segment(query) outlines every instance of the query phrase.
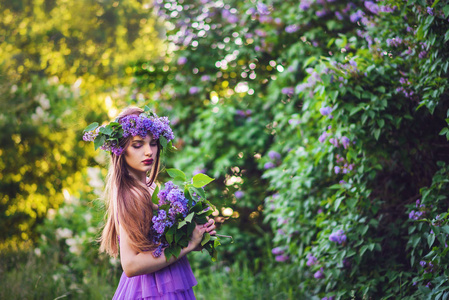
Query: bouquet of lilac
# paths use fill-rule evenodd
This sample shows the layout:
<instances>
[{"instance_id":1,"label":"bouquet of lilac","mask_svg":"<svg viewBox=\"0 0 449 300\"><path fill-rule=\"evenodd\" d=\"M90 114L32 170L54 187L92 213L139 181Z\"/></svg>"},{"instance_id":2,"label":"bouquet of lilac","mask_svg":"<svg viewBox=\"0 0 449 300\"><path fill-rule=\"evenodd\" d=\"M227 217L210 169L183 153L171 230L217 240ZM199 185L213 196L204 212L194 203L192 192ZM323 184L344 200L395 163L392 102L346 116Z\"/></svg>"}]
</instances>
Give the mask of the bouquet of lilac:
<instances>
[{"instance_id":1,"label":"bouquet of lilac","mask_svg":"<svg viewBox=\"0 0 449 300\"><path fill-rule=\"evenodd\" d=\"M159 257L163 250L168 262L172 255L178 257L182 248L187 247L192 233L196 225L206 223L209 215L213 212L211 203L206 198L204 187L214 180L206 175L201 173L197 174L188 182L186 176L182 171L175 169L166 170L173 181L168 181L163 189L159 190L158 186L153 193L152 200L159 208L153 215L151 233L154 243L158 245L157 249L152 252L154 256ZM217 253L216 249L220 244L219 237L205 233L202 241L201 246L208 251L213 261L217 260Z\"/></svg>"}]
</instances>

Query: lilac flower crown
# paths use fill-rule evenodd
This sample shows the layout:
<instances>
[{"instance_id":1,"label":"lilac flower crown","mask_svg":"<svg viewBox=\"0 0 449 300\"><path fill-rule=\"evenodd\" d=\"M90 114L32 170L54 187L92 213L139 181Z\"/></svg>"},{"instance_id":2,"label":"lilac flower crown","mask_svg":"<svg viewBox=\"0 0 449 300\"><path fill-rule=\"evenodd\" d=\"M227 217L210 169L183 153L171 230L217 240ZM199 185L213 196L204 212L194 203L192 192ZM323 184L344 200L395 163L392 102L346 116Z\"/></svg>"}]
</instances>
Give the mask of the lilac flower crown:
<instances>
[{"instance_id":1,"label":"lilac flower crown","mask_svg":"<svg viewBox=\"0 0 449 300\"><path fill-rule=\"evenodd\" d=\"M159 117L147 106L145 106L144 112L139 115L129 115L122 118L118 118L114 121L106 125L99 126L98 122L94 122L84 129L83 141L94 141L95 150L99 148L112 153L118 156L125 150L119 146L120 139L139 135L144 139L148 132L150 132L154 139L159 139L161 146L168 149L176 149L172 144L172 142L174 135L169 125L170 121L167 117Z\"/></svg>"}]
</instances>

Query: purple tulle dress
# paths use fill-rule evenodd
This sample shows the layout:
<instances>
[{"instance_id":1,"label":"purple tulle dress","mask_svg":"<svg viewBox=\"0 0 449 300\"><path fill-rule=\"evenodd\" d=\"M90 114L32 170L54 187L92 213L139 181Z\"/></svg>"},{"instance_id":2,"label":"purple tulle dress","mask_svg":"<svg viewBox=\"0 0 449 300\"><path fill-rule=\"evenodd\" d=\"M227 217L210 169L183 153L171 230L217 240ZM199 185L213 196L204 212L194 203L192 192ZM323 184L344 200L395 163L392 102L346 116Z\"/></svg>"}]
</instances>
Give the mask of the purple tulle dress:
<instances>
[{"instance_id":1,"label":"purple tulle dress","mask_svg":"<svg viewBox=\"0 0 449 300\"><path fill-rule=\"evenodd\" d=\"M134 300L138 299L147 300L159 299L164 300L185 300L196 299L192 289L197 283L192 271L186 255L180 259L167 267L153 273L133 277L129 278L123 273L113 299L119 299Z\"/></svg>"},{"instance_id":2,"label":"purple tulle dress","mask_svg":"<svg viewBox=\"0 0 449 300\"><path fill-rule=\"evenodd\" d=\"M192 289L197 283L186 255L180 259L168 266L158 271L148 274L131 277L127 277L124 271L121 277L116 291L112 300L192 300L196 299ZM150 187L151 194L156 185L154 183Z\"/></svg>"}]
</instances>

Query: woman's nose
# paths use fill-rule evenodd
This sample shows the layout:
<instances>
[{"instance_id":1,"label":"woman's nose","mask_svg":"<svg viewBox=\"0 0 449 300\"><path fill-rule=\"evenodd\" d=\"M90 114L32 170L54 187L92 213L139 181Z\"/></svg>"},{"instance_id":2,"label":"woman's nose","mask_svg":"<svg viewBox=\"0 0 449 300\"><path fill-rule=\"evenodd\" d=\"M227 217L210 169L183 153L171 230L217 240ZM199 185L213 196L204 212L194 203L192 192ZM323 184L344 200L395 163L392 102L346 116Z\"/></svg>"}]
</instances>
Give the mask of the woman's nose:
<instances>
[{"instance_id":1,"label":"woman's nose","mask_svg":"<svg viewBox=\"0 0 449 300\"><path fill-rule=\"evenodd\" d=\"M151 147L150 145L146 145L145 148L145 154L146 156L150 156L150 157L152 156L152 152Z\"/></svg>"}]
</instances>

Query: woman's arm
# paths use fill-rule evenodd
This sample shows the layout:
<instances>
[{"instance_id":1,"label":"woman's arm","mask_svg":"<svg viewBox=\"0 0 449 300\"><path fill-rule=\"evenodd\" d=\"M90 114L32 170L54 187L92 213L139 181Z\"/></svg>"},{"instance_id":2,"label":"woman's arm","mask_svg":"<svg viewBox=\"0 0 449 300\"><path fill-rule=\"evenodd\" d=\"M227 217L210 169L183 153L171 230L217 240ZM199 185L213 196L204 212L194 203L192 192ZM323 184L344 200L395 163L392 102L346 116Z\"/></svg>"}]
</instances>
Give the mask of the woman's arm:
<instances>
[{"instance_id":1,"label":"woman's arm","mask_svg":"<svg viewBox=\"0 0 449 300\"><path fill-rule=\"evenodd\" d=\"M204 225L197 225L192 234L192 237L187 247L182 249L178 258L173 257L167 262L164 254L157 258L153 256L151 252L137 252L130 247L129 236L122 226L120 226L120 258L123 270L128 277L152 273L166 267L195 249L201 242L204 233L206 232L214 234L215 225L212 220Z\"/></svg>"}]
</instances>

